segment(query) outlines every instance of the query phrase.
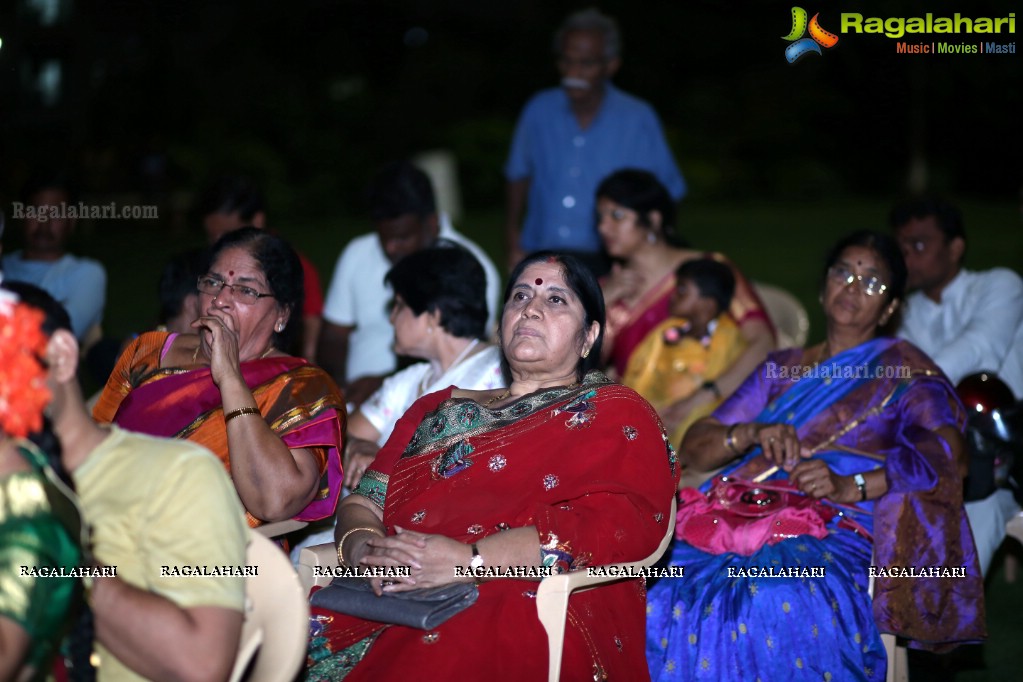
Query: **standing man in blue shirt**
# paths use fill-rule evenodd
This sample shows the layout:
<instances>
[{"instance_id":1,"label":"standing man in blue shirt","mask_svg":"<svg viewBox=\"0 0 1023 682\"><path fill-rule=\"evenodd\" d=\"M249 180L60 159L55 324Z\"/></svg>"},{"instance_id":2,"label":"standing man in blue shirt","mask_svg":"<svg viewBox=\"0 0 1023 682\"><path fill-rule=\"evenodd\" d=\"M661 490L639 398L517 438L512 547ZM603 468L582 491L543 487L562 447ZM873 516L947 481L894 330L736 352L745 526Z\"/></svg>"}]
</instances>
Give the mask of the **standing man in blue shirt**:
<instances>
[{"instance_id":1,"label":"standing man in blue shirt","mask_svg":"<svg viewBox=\"0 0 1023 682\"><path fill-rule=\"evenodd\" d=\"M614 87L609 81L620 67L620 37L616 21L592 8L570 15L556 33L554 45L562 87L541 90L527 103L517 124L505 170L507 182L506 232L509 268L530 252L545 249L573 252L598 271L606 269L595 224L595 190L602 178L624 167L644 169L654 173L675 200L681 199L687 188L665 139L659 119L649 104Z\"/></svg>"}]
</instances>

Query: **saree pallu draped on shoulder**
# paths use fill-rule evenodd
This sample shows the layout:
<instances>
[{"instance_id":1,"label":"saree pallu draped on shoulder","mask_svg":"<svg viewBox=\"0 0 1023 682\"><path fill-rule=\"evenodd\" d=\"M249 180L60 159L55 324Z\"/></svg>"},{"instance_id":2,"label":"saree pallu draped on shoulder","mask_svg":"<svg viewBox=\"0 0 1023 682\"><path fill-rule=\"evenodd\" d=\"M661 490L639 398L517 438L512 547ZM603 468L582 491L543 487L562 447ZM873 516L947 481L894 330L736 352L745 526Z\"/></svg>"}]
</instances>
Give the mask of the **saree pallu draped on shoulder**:
<instances>
[{"instance_id":1,"label":"saree pallu draped on shoulder","mask_svg":"<svg viewBox=\"0 0 1023 682\"><path fill-rule=\"evenodd\" d=\"M541 391L494 411L469 399L450 398L451 389L419 399L400 422L357 491L381 505L389 533L397 526L470 543L511 528L536 527L542 549L532 565L547 565L557 570L580 569L590 565L637 560L651 554L667 529L670 501L680 472L675 453L666 441L655 413L635 392L591 373L581 386ZM351 669L349 680L394 679L399 671L428 670L431 679L453 679L467 673L486 679L543 679L546 674L546 637L536 614L536 581L499 579L482 583L478 602L428 633L398 626L388 627L314 609L309 679L339 679ZM625 581L574 595L569 606L562 680L641 679L644 663L644 586L642 580ZM376 636L366 651L362 640Z\"/></svg>"},{"instance_id":2,"label":"saree pallu draped on shoulder","mask_svg":"<svg viewBox=\"0 0 1023 682\"><path fill-rule=\"evenodd\" d=\"M730 676L805 679L884 679L884 656L878 631L909 637L911 646L939 650L985 637L982 579L961 501L961 479L949 448L934 432L942 427L963 428L966 415L950 384L927 357L909 343L878 338L817 364L800 348L774 353L714 414L722 423L759 422L794 425L801 442L840 476L883 468L889 491L877 500L856 504L858 511L836 508L873 532L874 546L860 534L834 527L825 539L802 536L764 547L749 557L708 554L679 541L672 549L673 561L686 564L686 577L700 575L707 580L656 584L649 594L648 654L654 679L671 679L671 669L696 669L695 679L724 679ZM962 578L877 576L873 601L867 594L868 570L897 563L903 566L945 566L966 569ZM721 473L745 479L787 479L755 449ZM801 569L790 577L763 570L772 567ZM803 576L802 569L823 568L816 577Z\"/></svg>"},{"instance_id":3,"label":"saree pallu draped on shoulder","mask_svg":"<svg viewBox=\"0 0 1023 682\"><path fill-rule=\"evenodd\" d=\"M141 335L122 355L94 412L97 422L113 422L125 429L162 437L187 439L204 446L221 459L230 474L230 458L220 392L213 382L209 368L188 370L160 367L160 352L167 335L159 332ZM295 519L308 521L325 518L334 512L342 485L340 450L346 409L335 384L322 370L297 357L272 357L241 363L242 376L252 391L262 417L290 449L309 448L316 457L321 475L321 483L315 498ZM250 526L258 526L262 522L247 514Z\"/></svg>"},{"instance_id":4,"label":"saree pallu draped on shoulder","mask_svg":"<svg viewBox=\"0 0 1023 682\"><path fill-rule=\"evenodd\" d=\"M672 293L676 287L675 272L666 276L631 306L621 301L607 301L607 326L604 345L611 348L611 359L619 377L624 376L631 355L650 331L670 316L670 304ZM728 311L735 322L740 326L748 320L763 319L774 333L773 325L753 286L731 261L722 254L709 252L694 255L686 260L702 257L711 258L732 268L736 286Z\"/></svg>"}]
</instances>

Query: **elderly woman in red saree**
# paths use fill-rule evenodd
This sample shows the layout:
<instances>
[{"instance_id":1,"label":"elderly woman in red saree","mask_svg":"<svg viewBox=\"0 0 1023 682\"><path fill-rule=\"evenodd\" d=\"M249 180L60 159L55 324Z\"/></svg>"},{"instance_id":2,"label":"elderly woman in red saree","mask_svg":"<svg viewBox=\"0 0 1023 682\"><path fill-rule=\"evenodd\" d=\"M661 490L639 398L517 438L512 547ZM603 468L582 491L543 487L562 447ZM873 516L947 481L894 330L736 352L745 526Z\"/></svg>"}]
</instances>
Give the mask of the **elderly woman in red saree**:
<instances>
[{"instance_id":1,"label":"elderly woman in red saree","mask_svg":"<svg viewBox=\"0 0 1023 682\"><path fill-rule=\"evenodd\" d=\"M649 332L669 317L671 297L676 287L675 271L684 262L710 257L732 267L736 289L728 310L746 344L746 348L730 368L690 396L659 411L670 433L695 410L731 394L775 345L774 331L764 308L749 282L733 263L720 253L707 253L688 248L675 226L675 205L667 191L651 173L634 169L622 169L605 178L597 188L598 229L605 249L616 262L602 286L607 307L607 337L604 354L619 378L624 376L630 357Z\"/></svg>"},{"instance_id":2,"label":"elderly woman in red saree","mask_svg":"<svg viewBox=\"0 0 1023 682\"><path fill-rule=\"evenodd\" d=\"M597 282L577 260L547 252L531 255L516 267L507 286L499 336L511 379L508 390L465 391L452 387L420 398L402 418L354 493L339 505L336 539L341 564L362 567L410 567L410 575L389 584L370 580L377 593L400 593L411 589L474 581L472 576L456 575L456 566L492 569L480 582L477 602L429 631L381 623L314 608L308 677L314 680L392 680L418 670L431 679L455 679L469 674L480 679L543 680L547 667L547 640L536 613L536 581L494 575L513 567L552 567L556 572L612 562L635 561L651 554L666 531L671 499L679 474L676 457L653 410L633 390L612 383L594 368L600 353L604 306ZM632 579L573 595L569 610L561 680L644 679L644 647L645 591L642 579Z\"/></svg>"},{"instance_id":3,"label":"elderly woman in red saree","mask_svg":"<svg viewBox=\"0 0 1023 682\"><path fill-rule=\"evenodd\" d=\"M244 228L223 236L212 249L210 271L198 279L201 315L192 325L197 334L145 333L123 352L94 410L94 419L152 435L192 440L208 448L224 462L245 508L250 526L287 519L316 520L333 514L341 488L340 453L344 419L344 403L334 383L324 371L284 352L284 332L295 310L301 310L302 270L295 252L282 239L257 228Z\"/></svg>"}]
</instances>

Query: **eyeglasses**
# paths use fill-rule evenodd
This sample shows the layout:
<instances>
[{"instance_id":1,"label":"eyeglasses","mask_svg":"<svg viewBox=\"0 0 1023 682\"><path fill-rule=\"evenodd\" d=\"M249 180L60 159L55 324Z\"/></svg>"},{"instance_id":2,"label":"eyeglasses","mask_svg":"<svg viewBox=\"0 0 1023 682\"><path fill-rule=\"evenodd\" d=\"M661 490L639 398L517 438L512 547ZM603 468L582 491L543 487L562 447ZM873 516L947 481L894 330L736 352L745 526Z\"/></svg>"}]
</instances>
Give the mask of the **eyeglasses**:
<instances>
[{"instance_id":1,"label":"eyeglasses","mask_svg":"<svg viewBox=\"0 0 1023 682\"><path fill-rule=\"evenodd\" d=\"M237 301L247 305L253 305L258 302L261 298L269 297L273 298L274 294L269 294L261 293L250 287L242 285L232 285L227 283L220 279L207 275L198 278L197 287L200 292L206 294L216 297L222 292L225 287L230 288Z\"/></svg>"},{"instance_id":2,"label":"eyeglasses","mask_svg":"<svg viewBox=\"0 0 1023 682\"><path fill-rule=\"evenodd\" d=\"M867 296L881 295L886 291L887 285L881 282L880 279L874 276L867 276L856 274L851 271L847 268L839 265L829 267L828 273L829 277L845 286L851 285L854 281L858 282L860 290Z\"/></svg>"},{"instance_id":3,"label":"eyeglasses","mask_svg":"<svg viewBox=\"0 0 1023 682\"><path fill-rule=\"evenodd\" d=\"M927 244L925 241L917 239L899 243L904 253L908 252L923 253L927 248Z\"/></svg>"},{"instance_id":4,"label":"eyeglasses","mask_svg":"<svg viewBox=\"0 0 1023 682\"><path fill-rule=\"evenodd\" d=\"M598 210L597 213L598 221L607 215L615 221L620 222L628 218L630 214L625 208L616 207L612 209L605 214Z\"/></svg>"}]
</instances>

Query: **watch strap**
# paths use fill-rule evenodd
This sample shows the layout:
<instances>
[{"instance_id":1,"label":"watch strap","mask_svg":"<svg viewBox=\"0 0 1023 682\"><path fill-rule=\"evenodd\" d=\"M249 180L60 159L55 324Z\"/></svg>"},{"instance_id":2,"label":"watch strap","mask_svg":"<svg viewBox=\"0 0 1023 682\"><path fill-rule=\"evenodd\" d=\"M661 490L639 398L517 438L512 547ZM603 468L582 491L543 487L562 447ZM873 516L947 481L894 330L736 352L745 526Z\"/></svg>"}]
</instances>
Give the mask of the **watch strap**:
<instances>
[{"instance_id":1,"label":"watch strap","mask_svg":"<svg viewBox=\"0 0 1023 682\"><path fill-rule=\"evenodd\" d=\"M472 557L470 563L470 567L474 568L478 568L482 567L484 563L483 558L479 552L476 542L471 544Z\"/></svg>"},{"instance_id":2,"label":"watch strap","mask_svg":"<svg viewBox=\"0 0 1023 682\"><path fill-rule=\"evenodd\" d=\"M702 383L701 388L708 390L714 395L716 399L720 399L722 396L721 392L717 385L715 381L711 380L707 380Z\"/></svg>"},{"instance_id":3,"label":"watch strap","mask_svg":"<svg viewBox=\"0 0 1023 682\"><path fill-rule=\"evenodd\" d=\"M866 501L867 497L866 481L862 473L856 473L853 478L856 485L860 493L860 501Z\"/></svg>"}]
</instances>

